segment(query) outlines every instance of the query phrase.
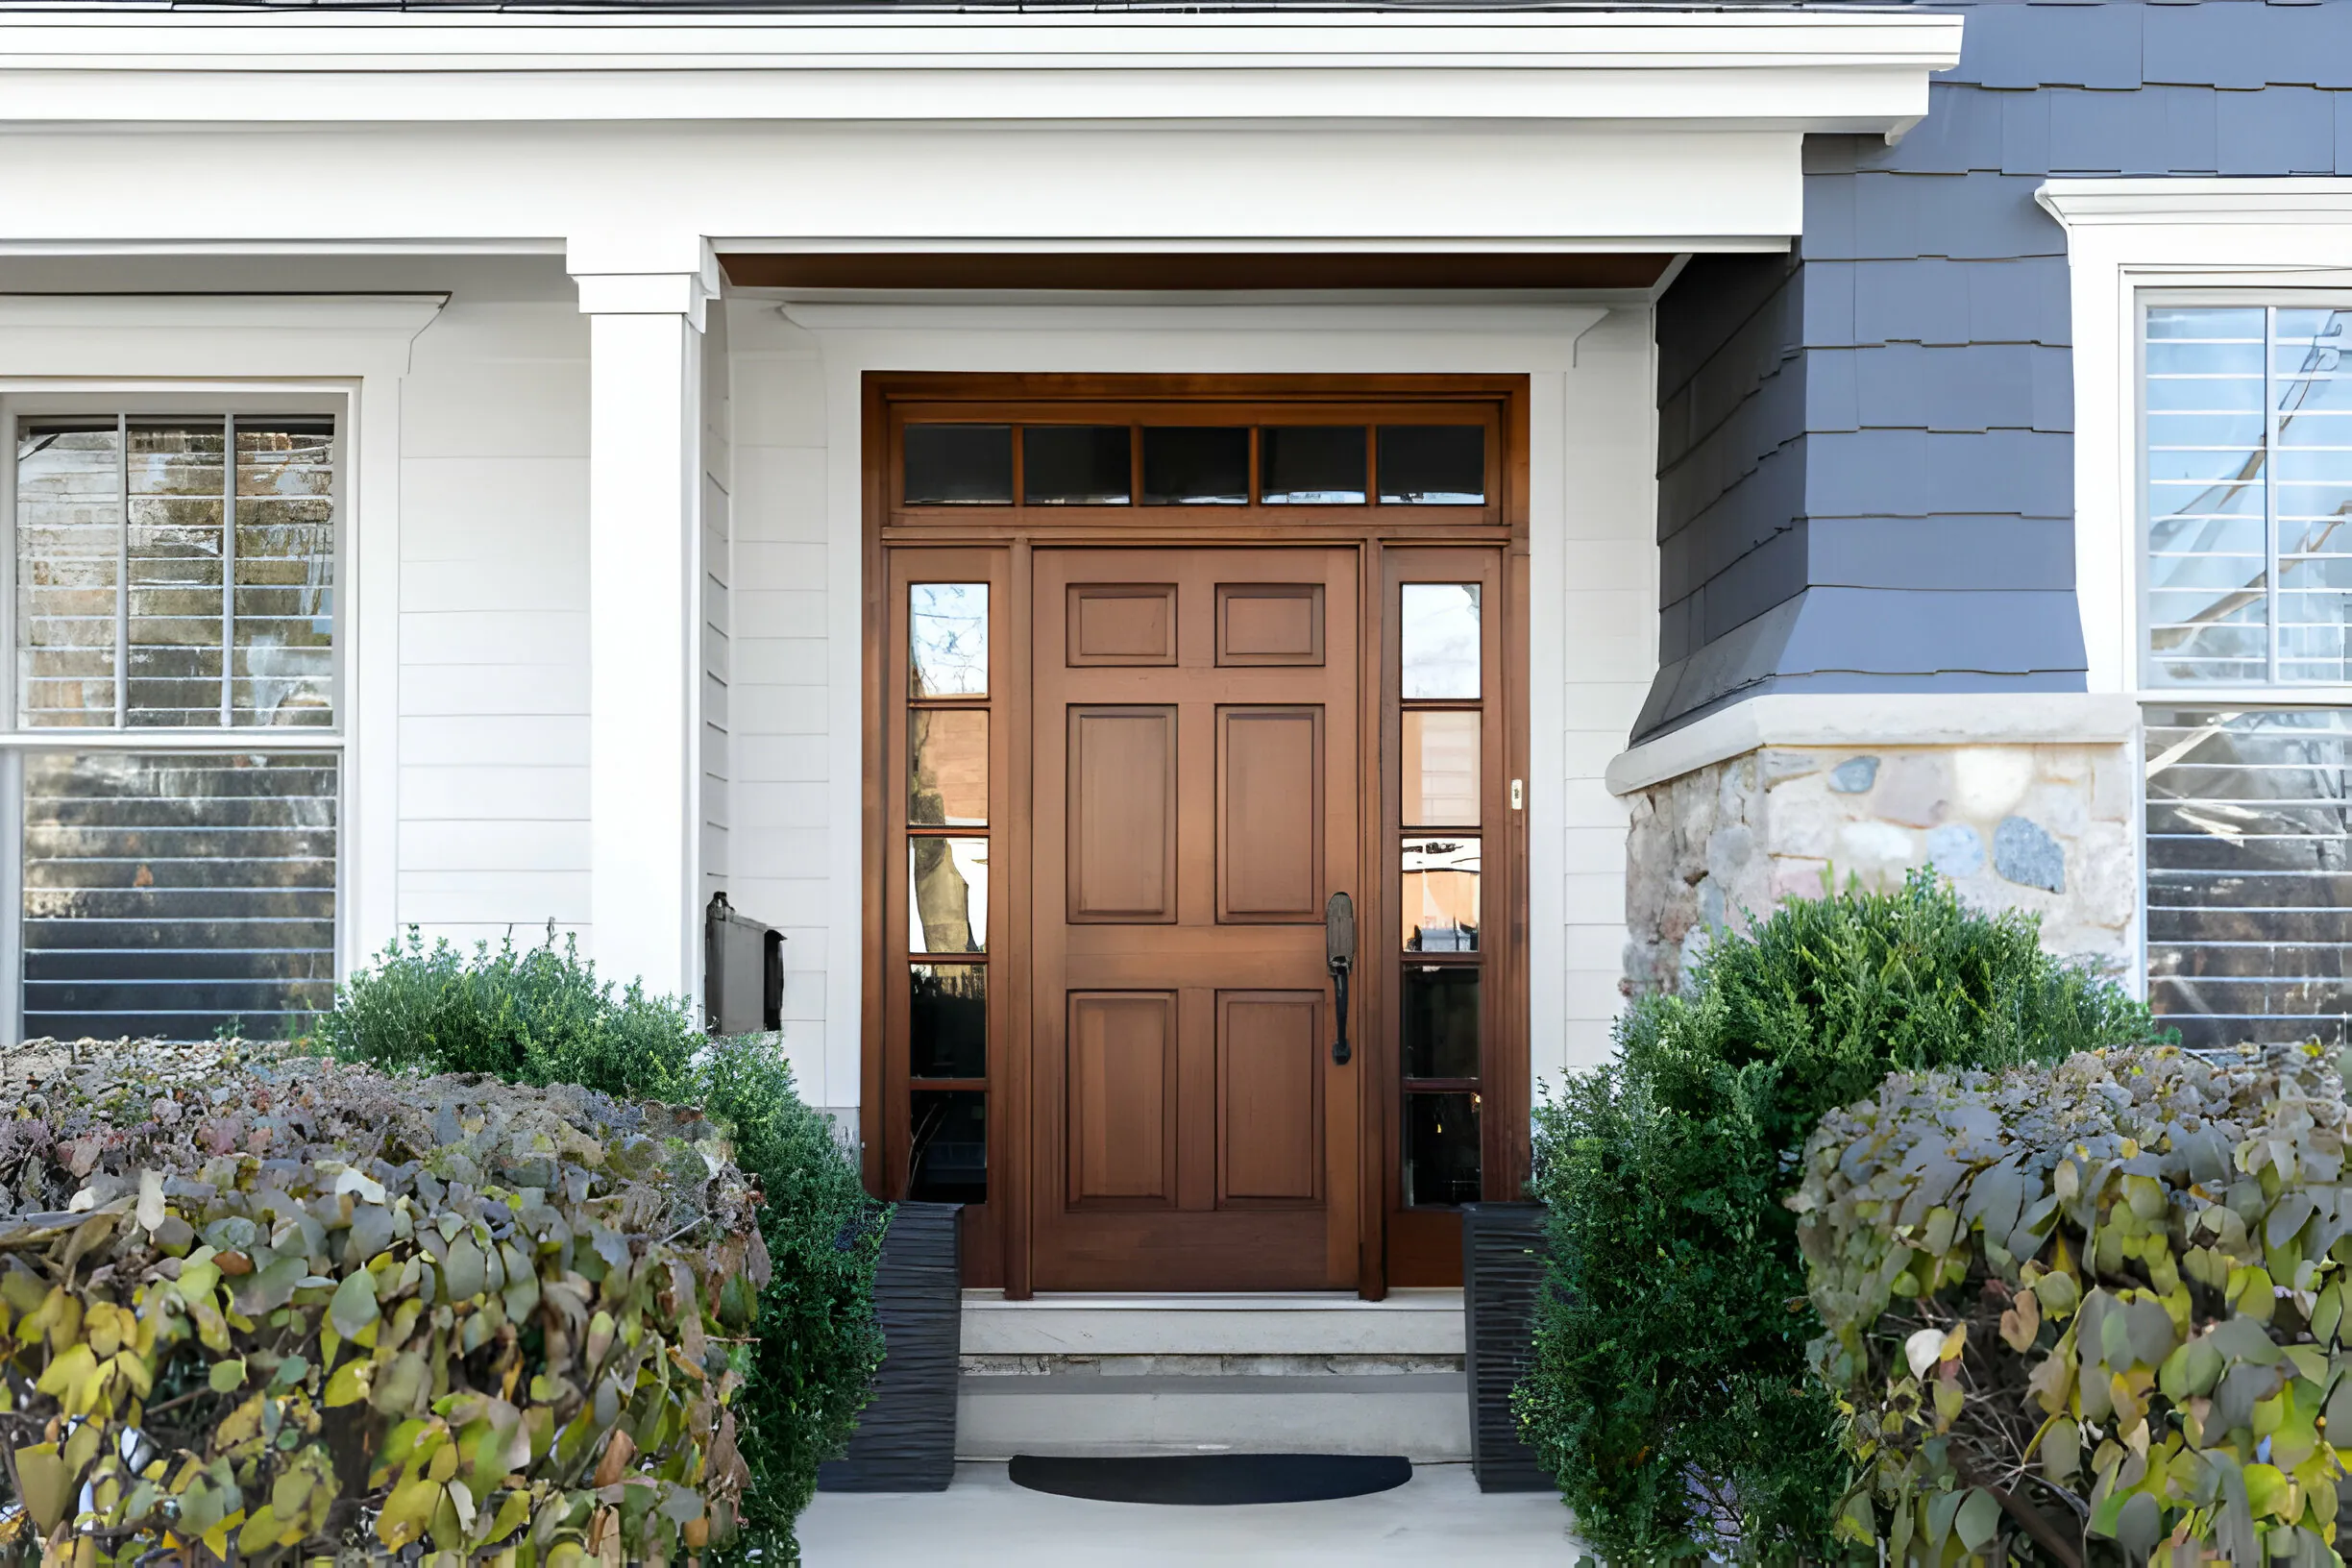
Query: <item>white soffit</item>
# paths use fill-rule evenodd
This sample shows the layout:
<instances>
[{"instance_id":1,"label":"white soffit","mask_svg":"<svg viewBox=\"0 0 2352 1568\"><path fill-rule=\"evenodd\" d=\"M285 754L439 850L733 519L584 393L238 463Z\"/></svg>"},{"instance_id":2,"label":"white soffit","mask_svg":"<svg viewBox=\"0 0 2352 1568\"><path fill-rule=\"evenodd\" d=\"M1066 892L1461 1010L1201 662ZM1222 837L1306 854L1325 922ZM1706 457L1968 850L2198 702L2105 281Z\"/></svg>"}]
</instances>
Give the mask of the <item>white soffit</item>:
<instances>
[{"instance_id":1,"label":"white soffit","mask_svg":"<svg viewBox=\"0 0 2352 1568\"><path fill-rule=\"evenodd\" d=\"M1644 251L1777 249L1802 228L1801 139L1812 131L1899 135L1927 111L1927 76L1957 61L1961 17L1861 11L649 15L284 11L170 13L0 10L0 254L600 248L642 259L590 270L693 270L658 257L705 235L741 249ZM266 166L279 199L224 200L225 171Z\"/></svg>"}]
</instances>

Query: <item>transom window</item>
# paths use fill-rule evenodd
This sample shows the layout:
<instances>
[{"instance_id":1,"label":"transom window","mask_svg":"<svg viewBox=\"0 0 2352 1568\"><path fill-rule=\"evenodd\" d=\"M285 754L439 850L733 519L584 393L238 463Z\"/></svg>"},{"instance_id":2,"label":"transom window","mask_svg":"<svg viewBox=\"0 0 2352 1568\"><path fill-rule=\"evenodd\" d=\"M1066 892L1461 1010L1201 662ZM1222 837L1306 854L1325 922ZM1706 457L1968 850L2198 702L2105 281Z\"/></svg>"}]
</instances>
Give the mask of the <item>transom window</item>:
<instances>
[{"instance_id":1,"label":"transom window","mask_svg":"<svg viewBox=\"0 0 2352 1568\"><path fill-rule=\"evenodd\" d=\"M208 1037L228 1029L260 1036L288 1032L331 999L335 950L341 745L337 639L337 430L332 417L255 413L153 416L126 410L98 417L16 416L10 636L15 658L6 784L19 805L19 898L11 933L21 985L15 1021L25 1035Z\"/></svg>"},{"instance_id":2,"label":"transom window","mask_svg":"<svg viewBox=\"0 0 2352 1568\"><path fill-rule=\"evenodd\" d=\"M2150 1004L2194 1046L2253 1040L2344 1039L2352 993L2352 708L2343 704L2352 681L2352 377L2342 358L2352 306L2317 303L2151 305L2144 311L2144 684L2171 698L2144 708L2145 879Z\"/></svg>"}]
</instances>

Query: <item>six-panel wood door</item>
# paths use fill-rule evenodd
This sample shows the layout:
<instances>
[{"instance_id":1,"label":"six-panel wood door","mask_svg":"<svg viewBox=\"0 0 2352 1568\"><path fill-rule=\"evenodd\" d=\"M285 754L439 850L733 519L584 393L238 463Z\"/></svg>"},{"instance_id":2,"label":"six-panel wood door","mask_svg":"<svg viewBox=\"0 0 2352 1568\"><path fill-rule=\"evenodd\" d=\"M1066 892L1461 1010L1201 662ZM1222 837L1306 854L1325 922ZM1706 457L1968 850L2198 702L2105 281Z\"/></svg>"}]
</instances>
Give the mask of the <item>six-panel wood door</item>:
<instances>
[{"instance_id":1,"label":"six-panel wood door","mask_svg":"<svg viewBox=\"0 0 2352 1568\"><path fill-rule=\"evenodd\" d=\"M1335 1065L1333 997L1324 959L1324 906L1334 890L1360 897L1358 551L1340 549L1037 550L1033 592L1034 747L1033 1055L1034 1288L1042 1290L1343 1288L1358 1282L1360 1066Z\"/></svg>"}]
</instances>

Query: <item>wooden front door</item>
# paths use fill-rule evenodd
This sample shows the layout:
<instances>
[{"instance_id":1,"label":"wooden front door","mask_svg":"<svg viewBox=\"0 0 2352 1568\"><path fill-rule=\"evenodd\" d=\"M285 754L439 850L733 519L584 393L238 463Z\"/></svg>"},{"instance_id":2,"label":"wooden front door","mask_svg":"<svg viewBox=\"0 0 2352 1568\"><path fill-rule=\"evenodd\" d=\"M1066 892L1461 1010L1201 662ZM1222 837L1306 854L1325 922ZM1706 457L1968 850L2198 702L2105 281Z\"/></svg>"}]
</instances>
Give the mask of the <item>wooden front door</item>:
<instances>
[{"instance_id":1,"label":"wooden front door","mask_svg":"<svg viewBox=\"0 0 2352 1568\"><path fill-rule=\"evenodd\" d=\"M1168 550L1038 549L1031 603L1035 814L1032 966L1036 1289L1217 1289L1353 1288L1359 1278L1360 1064L1335 1065L1334 997L1325 963L1324 905L1335 890L1361 900L1358 549L1335 547Z\"/></svg>"}]
</instances>

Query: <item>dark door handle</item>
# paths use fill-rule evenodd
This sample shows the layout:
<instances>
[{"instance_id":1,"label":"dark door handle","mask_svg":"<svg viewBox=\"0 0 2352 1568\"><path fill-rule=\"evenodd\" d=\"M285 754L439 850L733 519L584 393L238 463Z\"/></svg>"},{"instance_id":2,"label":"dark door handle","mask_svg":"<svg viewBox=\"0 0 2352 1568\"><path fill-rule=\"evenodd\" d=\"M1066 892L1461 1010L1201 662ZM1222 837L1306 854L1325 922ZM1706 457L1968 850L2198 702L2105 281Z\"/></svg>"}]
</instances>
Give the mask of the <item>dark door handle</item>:
<instances>
[{"instance_id":1,"label":"dark door handle","mask_svg":"<svg viewBox=\"0 0 2352 1568\"><path fill-rule=\"evenodd\" d=\"M1327 967L1334 980L1336 1025L1336 1037L1331 1052L1334 1064L1342 1066L1348 1064L1352 1055L1347 1033L1348 1017L1349 977L1356 952L1356 921L1352 897L1344 892L1332 893L1326 906Z\"/></svg>"}]
</instances>

